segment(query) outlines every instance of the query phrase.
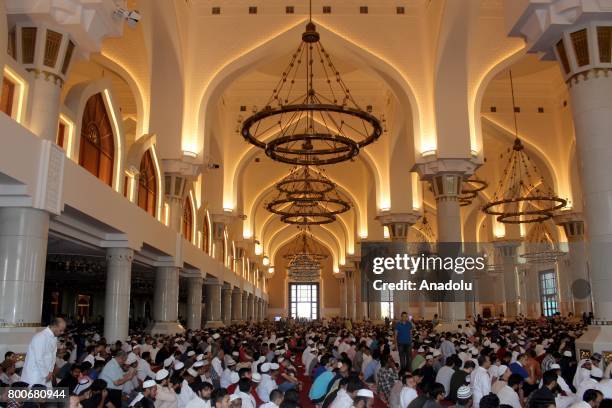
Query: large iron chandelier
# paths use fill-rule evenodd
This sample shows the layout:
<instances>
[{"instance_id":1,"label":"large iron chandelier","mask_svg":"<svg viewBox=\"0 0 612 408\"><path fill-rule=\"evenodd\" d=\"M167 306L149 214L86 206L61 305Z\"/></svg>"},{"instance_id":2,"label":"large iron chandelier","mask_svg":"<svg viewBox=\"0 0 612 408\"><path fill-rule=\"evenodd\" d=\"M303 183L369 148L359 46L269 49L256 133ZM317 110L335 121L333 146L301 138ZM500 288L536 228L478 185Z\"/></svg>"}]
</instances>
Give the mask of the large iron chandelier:
<instances>
[{"instance_id":1,"label":"large iron chandelier","mask_svg":"<svg viewBox=\"0 0 612 408\"><path fill-rule=\"evenodd\" d=\"M555 211L565 207L567 201L557 196L552 188L547 183L535 164L527 154L518 135L518 130L514 90L511 71L510 76L515 133L515 139L513 147L507 151L507 163L504 171L492 200L485 205L482 210L488 214L497 216L499 222L515 224L541 222L552 218ZM501 155L502 161L505 155Z\"/></svg>"},{"instance_id":2,"label":"large iron chandelier","mask_svg":"<svg viewBox=\"0 0 612 408\"><path fill-rule=\"evenodd\" d=\"M460 206L469 206L478 195L478 193L484 190L488 187L488 183L486 181L482 180L475 176L463 181L461 185L461 190L458 199Z\"/></svg>"},{"instance_id":3,"label":"large iron chandelier","mask_svg":"<svg viewBox=\"0 0 612 408\"><path fill-rule=\"evenodd\" d=\"M381 121L371 113L360 108L320 40L315 24L310 20L306 26L306 30L302 35L302 41L284 70L267 103L242 123L241 134L248 142L264 150L267 156L277 161L299 165L326 165L353 159L361 149L377 140L383 132Z\"/></svg>"},{"instance_id":4,"label":"large iron chandelier","mask_svg":"<svg viewBox=\"0 0 612 408\"><path fill-rule=\"evenodd\" d=\"M534 264L551 263L555 263L557 259L566 255L567 254L559 249L556 240L549 229L544 222L539 222L534 225L529 232L525 240L526 252L520 255L521 258L525 259L526 263Z\"/></svg>"},{"instance_id":5,"label":"large iron chandelier","mask_svg":"<svg viewBox=\"0 0 612 408\"><path fill-rule=\"evenodd\" d=\"M311 281L319 278L321 269L321 261L325 260L328 256L321 245L316 242L308 230L302 230L292 243L289 250L284 258L288 260L288 273L291 280L298 281Z\"/></svg>"},{"instance_id":6,"label":"large iron chandelier","mask_svg":"<svg viewBox=\"0 0 612 408\"><path fill-rule=\"evenodd\" d=\"M282 222L299 225L315 225L331 223L336 220L336 216L349 210L350 204L337 190L336 185L320 171L308 166L298 166L291 170L288 176L276 184L277 194L273 199L266 203L266 209L271 212L280 215Z\"/></svg>"}]
</instances>

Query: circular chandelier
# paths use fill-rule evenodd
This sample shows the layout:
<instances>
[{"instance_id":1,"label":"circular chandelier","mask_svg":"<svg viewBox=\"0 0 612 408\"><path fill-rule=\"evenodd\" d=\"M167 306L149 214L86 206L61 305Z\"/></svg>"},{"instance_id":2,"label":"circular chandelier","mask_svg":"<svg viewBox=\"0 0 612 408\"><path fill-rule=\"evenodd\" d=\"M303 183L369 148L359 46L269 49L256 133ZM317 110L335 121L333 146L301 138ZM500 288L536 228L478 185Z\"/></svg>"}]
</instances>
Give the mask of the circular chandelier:
<instances>
[{"instance_id":1,"label":"circular chandelier","mask_svg":"<svg viewBox=\"0 0 612 408\"><path fill-rule=\"evenodd\" d=\"M525 240L526 250L520 257L525 259L526 263L535 264L550 263L554 263L561 257L565 256L566 253L558 249L556 241L554 237L544 222L539 222L532 227Z\"/></svg>"},{"instance_id":2,"label":"circular chandelier","mask_svg":"<svg viewBox=\"0 0 612 408\"><path fill-rule=\"evenodd\" d=\"M360 108L320 40L315 24L310 20L306 26L306 30L302 35L302 41L292 56L263 108L255 112L242 122L241 133L245 140L264 151L273 160L296 165L326 165L353 159L361 149L377 140L383 132L381 121L371 113Z\"/></svg>"},{"instance_id":3,"label":"circular chandelier","mask_svg":"<svg viewBox=\"0 0 612 408\"><path fill-rule=\"evenodd\" d=\"M488 183L486 181L478 179L477 177L473 177L466 180L464 180L461 186L461 191L458 197L458 200L461 206L466 206L471 204L473 200L478 196L478 193L484 190L488 187Z\"/></svg>"},{"instance_id":4,"label":"circular chandelier","mask_svg":"<svg viewBox=\"0 0 612 408\"><path fill-rule=\"evenodd\" d=\"M328 256L321 245L317 243L308 230L302 230L292 243L290 248L284 258L288 260L288 272L289 278L295 281L311 281L319 278L321 269L321 261L325 260Z\"/></svg>"},{"instance_id":5,"label":"circular chandelier","mask_svg":"<svg viewBox=\"0 0 612 408\"><path fill-rule=\"evenodd\" d=\"M553 217L553 212L566 206L567 201L557 196L552 188L547 183L535 164L527 154L523 144L518 136L516 109L512 76L510 71L510 82L511 86L515 133L515 139L513 147L507 151L507 163L497 189L491 200L482 209L486 214L495 215L498 221L504 223L516 224L540 222L545 221Z\"/></svg>"},{"instance_id":6,"label":"circular chandelier","mask_svg":"<svg viewBox=\"0 0 612 408\"><path fill-rule=\"evenodd\" d=\"M308 166L298 166L291 170L288 176L276 184L277 194L272 200L266 203L267 210L280 216L282 222L299 225L317 225L330 223L336 220L336 216L349 210L350 204L337 190L335 184L320 171Z\"/></svg>"}]
</instances>

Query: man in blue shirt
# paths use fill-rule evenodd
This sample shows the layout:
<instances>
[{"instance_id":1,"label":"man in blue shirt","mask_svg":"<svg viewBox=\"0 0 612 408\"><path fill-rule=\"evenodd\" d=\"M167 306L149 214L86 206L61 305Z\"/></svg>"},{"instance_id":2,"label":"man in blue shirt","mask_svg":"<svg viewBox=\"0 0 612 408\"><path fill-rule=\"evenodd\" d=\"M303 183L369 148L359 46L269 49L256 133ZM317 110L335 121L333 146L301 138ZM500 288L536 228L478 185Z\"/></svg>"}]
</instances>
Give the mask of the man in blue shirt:
<instances>
[{"instance_id":1,"label":"man in blue shirt","mask_svg":"<svg viewBox=\"0 0 612 408\"><path fill-rule=\"evenodd\" d=\"M402 312L400 322L396 323L394 332L395 336L395 343L399 353L401 369L410 368L411 360L411 355L412 333L413 327L412 323L408 320L408 316L406 312Z\"/></svg>"}]
</instances>

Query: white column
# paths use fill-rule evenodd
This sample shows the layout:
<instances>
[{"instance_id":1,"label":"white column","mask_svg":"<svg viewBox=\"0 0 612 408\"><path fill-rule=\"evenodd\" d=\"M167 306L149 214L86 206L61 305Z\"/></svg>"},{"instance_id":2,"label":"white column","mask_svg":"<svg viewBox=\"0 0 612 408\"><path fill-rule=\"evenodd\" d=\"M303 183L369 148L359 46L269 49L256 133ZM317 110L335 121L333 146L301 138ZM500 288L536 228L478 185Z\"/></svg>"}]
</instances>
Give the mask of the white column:
<instances>
[{"instance_id":1,"label":"white column","mask_svg":"<svg viewBox=\"0 0 612 408\"><path fill-rule=\"evenodd\" d=\"M8 30L5 7L0 7L0 50L7 50ZM3 52L0 55L0 71L2 71L8 57L7 53Z\"/></svg>"},{"instance_id":2,"label":"white column","mask_svg":"<svg viewBox=\"0 0 612 408\"><path fill-rule=\"evenodd\" d=\"M231 324L232 316L232 288L229 286L223 286L222 291L222 318L223 322L227 325Z\"/></svg>"},{"instance_id":3,"label":"white column","mask_svg":"<svg viewBox=\"0 0 612 408\"><path fill-rule=\"evenodd\" d=\"M0 209L0 325L29 327L40 326L43 297L49 223L49 216L47 212L30 208L14 208L6 207Z\"/></svg>"},{"instance_id":4,"label":"white column","mask_svg":"<svg viewBox=\"0 0 612 408\"><path fill-rule=\"evenodd\" d=\"M495 257L499 256L499 263L503 265L504 298L505 300L505 316L508 318L515 318L518 314L518 284L516 272L516 250L520 243L515 241L498 241L494 243L496 250Z\"/></svg>"},{"instance_id":5,"label":"white column","mask_svg":"<svg viewBox=\"0 0 612 408\"><path fill-rule=\"evenodd\" d=\"M340 317L344 317L343 318L347 317L347 294L346 277L342 277L344 278L340 278Z\"/></svg>"},{"instance_id":6,"label":"white column","mask_svg":"<svg viewBox=\"0 0 612 408\"><path fill-rule=\"evenodd\" d=\"M576 316L580 316L585 312L587 313L591 311L590 303L590 287L589 278L587 273L586 250L584 238L584 224L582 214L573 212L571 213L565 213L555 217L555 222L559 225L563 226L566 237L568 241L568 264L565 272L567 276L565 276L566 284L563 286L567 293L567 297L570 302L569 309L573 311Z\"/></svg>"},{"instance_id":7,"label":"white column","mask_svg":"<svg viewBox=\"0 0 612 408\"><path fill-rule=\"evenodd\" d=\"M347 312L346 317L350 319L355 320L356 316L355 291L354 280L354 274L353 270L345 269L346 291L346 296Z\"/></svg>"},{"instance_id":8,"label":"white column","mask_svg":"<svg viewBox=\"0 0 612 408\"><path fill-rule=\"evenodd\" d=\"M104 336L110 344L118 340L124 341L127 338L129 330L129 316L131 284L131 269L133 257L133 250L126 248L108 248L106 255L107 267L104 320Z\"/></svg>"},{"instance_id":9,"label":"white column","mask_svg":"<svg viewBox=\"0 0 612 408\"><path fill-rule=\"evenodd\" d=\"M202 291L203 281L202 277L196 276L196 277L187 277L188 290L187 307L187 329L196 330L201 328L202 300Z\"/></svg>"},{"instance_id":10,"label":"white column","mask_svg":"<svg viewBox=\"0 0 612 408\"><path fill-rule=\"evenodd\" d=\"M179 285L179 278L180 268L175 266L161 266L156 268L154 300L153 305L153 315L154 323L151 329L152 333L171 334L183 332L184 328L178 323L178 307Z\"/></svg>"},{"instance_id":11,"label":"white column","mask_svg":"<svg viewBox=\"0 0 612 408\"><path fill-rule=\"evenodd\" d=\"M255 298L253 294L248 294L247 309L247 319L250 321L254 321L254 300Z\"/></svg>"},{"instance_id":12,"label":"white column","mask_svg":"<svg viewBox=\"0 0 612 408\"><path fill-rule=\"evenodd\" d=\"M214 281L207 281L205 284L206 293L205 297L206 307L206 327L223 327L221 312L221 292L222 286L220 282Z\"/></svg>"},{"instance_id":13,"label":"white column","mask_svg":"<svg viewBox=\"0 0 612 408\"><path fill-rule=\"evenodd\" d=\"M248 298L249 294L245 291L243 291L242 294L242 320L246 322L247 321L249 316L248 313Z\"/></svg>"},{"instance_id":14,"label":"white column","mask_svg":"<svg viewBox=\"0 0 612 408\"><path fill-rule=\"evenodd\" d=\"M235 288L232 292L232 306L231 310L232 320L233 323L238 323L243 320L242 313L242 292L239 288Z\"/></svg>"},{"instance_id":15,"label":"white column","mask_svg":"<svg viewBox=\"0 0 612 408\"><path fill-rule=\"evenodd\" d=\"M438 237L438 242L443 244L462 243L460 206L457 198L461 188L462 174L440 174L433 177L432 184L436 198L436 202ZM441 303L441 319L448 323L452 323L466 320L465 307L464 301L456 302L446 300ZM449 254L451 256L458 254Z\"/></svg>"}]
</instances>

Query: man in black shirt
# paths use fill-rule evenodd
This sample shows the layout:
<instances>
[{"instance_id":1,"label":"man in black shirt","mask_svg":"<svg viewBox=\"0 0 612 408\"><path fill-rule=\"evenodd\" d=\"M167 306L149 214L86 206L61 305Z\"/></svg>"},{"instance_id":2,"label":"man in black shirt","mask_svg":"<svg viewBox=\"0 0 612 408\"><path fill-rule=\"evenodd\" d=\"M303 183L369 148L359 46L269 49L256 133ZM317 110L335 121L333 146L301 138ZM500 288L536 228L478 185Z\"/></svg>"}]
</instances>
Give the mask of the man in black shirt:
<instances>
[{"instance_id":1,"label":"man in black shirt","mask_svg":"<svg viewBox=\"0 0 612 408\"><path fill-rule=\"evenodd\" d=\"M449 401L456 402L457 398L457 391L462 385L466 385L468 383L465 377L469 377L471 373L475 367L475 363L471 360L467 360L464 364L463 368L454 372L451 378L449 390L449 394L447 398Z\"/></svg>"}]
</instances>

